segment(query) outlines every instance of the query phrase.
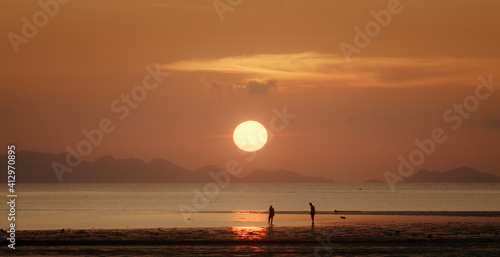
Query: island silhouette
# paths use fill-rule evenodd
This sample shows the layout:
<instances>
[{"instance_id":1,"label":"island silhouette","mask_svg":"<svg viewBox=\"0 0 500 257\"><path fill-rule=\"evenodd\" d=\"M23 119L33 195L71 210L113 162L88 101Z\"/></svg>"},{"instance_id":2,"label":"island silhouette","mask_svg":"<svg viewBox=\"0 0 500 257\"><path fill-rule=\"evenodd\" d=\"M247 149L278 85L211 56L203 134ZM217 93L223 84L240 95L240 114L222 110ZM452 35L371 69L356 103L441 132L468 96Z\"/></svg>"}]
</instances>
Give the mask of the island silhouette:
<instances>
[{"instance_id":1,"label":"island silhouette","mask_svg":"<svg viewBox=\"0 0 500 257\"><path fill-rule=\"evenodd\" d=\"M207 165L195 170L191 170L181 167L170 161L158 159L147 162L134 158L118 159L112 156L103 156L92 162L82 160L79 165L63 175L63 182L76 183L194 183L213 182L213 176L209 175L223 170L215 165ZM17 156L16 171L16 180L26 183L52 183L59 182L52 166L55 161L65 165L67 153L54 154L31 151L18 151ZM480 172L469 167L461 167L442 172L421 169L413 176L406 179L403 183L500 183L500 177L491 174ZM274 170L255 169L243 178L231 176L229 181L236 183L333 183L334 181L323 177L305 176L296 172L282 169ZM6 176L1 176L0 182L6 181ZM380 182L375 179L366 182ZM4 153L0 158L8 158Z\"/></svg>"},{"instance_id":2,"label":"island silhouette","mask_svg":"<svg viewBox=\"0 0 500 257\"><path fill-rule=\"evenodd\" d=\"M133 158L123 159L118 159L112 156L103 156L92 162L82 160L78 166L71 168L72 172L67 172L62 175L63 182L76 183L191 183L200 183L213 182L214 178L210 175L221 171L222 169L213 165L207 165L195 170L190 170L179 166L169 161L161 159L155 159L149 162L145 162L141 160ZM16 180L28 183L54 183L59 182L52 166L55 161L62 165L66 165L66 159L67 153L55 154L30 151L18 151L17 157L16 169L20 172L16 173ZM334 181L321 177L303 176L295 172L286 170L268 171L259 169L254 171L242 178L231 176L229 181L237 183L331 183ZM0 181L6 181L6 176L0 178ZM0 155L0 157L6 159L6 155Z\"/></svg>"}]
</instances>

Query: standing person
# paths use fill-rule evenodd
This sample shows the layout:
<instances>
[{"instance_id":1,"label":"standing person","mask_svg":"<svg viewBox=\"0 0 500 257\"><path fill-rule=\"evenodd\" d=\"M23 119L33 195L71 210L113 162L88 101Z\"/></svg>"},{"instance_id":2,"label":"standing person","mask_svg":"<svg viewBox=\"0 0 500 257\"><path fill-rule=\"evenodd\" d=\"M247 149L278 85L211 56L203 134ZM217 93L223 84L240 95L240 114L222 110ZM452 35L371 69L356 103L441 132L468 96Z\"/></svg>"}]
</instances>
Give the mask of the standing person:
<instances>
[{"instance_id":1,"label":"standing person","mask_svg":"<svg viewBox=\"0 0 500 257\"><path fill-rule=\"evenodd\" d=\"M272 204L269 208L268 224L271 225L272 225L273 221L273 218L275 214L274 207L273 209Z\"/></svg>"},{"instance_id":2,"label":"standing person","mask_svg":"<svg viewBox=\"0 0 500 257\"><path fill-rule=\"evenodd\" d=\"M311 209L310 214L311 215L312 225L314 225L314 224L315 208L312 203L309 203Z\"/></svg>"}]
</instances>

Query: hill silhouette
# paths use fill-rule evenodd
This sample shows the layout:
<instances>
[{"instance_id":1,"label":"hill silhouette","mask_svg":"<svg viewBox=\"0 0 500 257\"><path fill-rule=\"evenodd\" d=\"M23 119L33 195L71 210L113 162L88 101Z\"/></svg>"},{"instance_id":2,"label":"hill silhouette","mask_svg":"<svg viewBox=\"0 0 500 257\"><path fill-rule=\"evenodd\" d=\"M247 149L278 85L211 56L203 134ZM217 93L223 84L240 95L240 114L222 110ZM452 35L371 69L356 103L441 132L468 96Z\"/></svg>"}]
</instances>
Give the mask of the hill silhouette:
<instances>
[{"instance_id":1,"label":"hill silhouette","mask_svg":"<svg viewBox=\"0 0 500 257\"><path fill-rule=\"evenodd\" d=\"M480 172L469 167L461 167L442 172L436 171L431 171L424 169L419 170L415 175L409 178L404 182L409 183L496 183L500 182L500 177L491 174Z\"/></svg>"},{"instance_id":2,"label":"hill silhouette","mask_svg":"<svg viewBox=\"0 0 500 257\"><path fill-rule=\"evenodd\" d=\"M329 183L334 182L323 177L303 176L291 171L281 169L276 171L270 171L259 169L257 169L245 177L239 180L239 182L250 183Z\"/></svg>"},{"instance_id":3,"label":"hill silhouette","mask_svg":"<svg viewBox=\"0 0 500 257\"><path fill-rule=\"evenodd\" d=\"M74 183L180 183L184 182L189 183L202 183L214 181L209 173L216 173L222 170L218 167L213 165L207 165L195 170L186 169L166 160L160 159L155 159L147 163L141 160L133 158L125 159L118 159L112 156L103 156L92 162L82 160L80 164L69 172L62 174L63 182ZM55 161L65 166L67 153L55 154L35 152L33 151L18 151L16 154L16 181L19 183L55 183L59 182L52 166ZM258 182L281 183L302 182L306 183L317 182L333 182L324 178L319 178L304 176L294 172L285 170L273 171L256 170L243 178L230 177L232 182ZM0 181L5 182L8 176L0 176ZM0 158L7 159L7 157L4 153Z\"/></svg>"}]
</instances>

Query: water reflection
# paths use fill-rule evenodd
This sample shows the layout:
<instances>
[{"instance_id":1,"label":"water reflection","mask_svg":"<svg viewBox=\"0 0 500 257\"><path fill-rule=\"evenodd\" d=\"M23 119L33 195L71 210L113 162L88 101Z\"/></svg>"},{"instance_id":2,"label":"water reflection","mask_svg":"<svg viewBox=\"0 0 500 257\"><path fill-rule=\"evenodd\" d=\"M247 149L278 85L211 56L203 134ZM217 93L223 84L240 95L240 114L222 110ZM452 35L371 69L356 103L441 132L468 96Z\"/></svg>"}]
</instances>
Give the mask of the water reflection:
<instances>
[{"instance_id":1,"label":"water reflection","mask_svg":"<svg viewBox=\"0 0 500 257\"><path fill-rule=\"evenodd\" d=\"M259 240L264 239L267 233L268 227L260 226L262 227L249 226L247 227L232 227L232 229L234 236L236 240Z\"/></svg>"},{"instance_id":2,"label":"water reflection","mask_svg":"<svg viewBox=\"0 0 500 257\"><path fill-rule=\"evenodd\" d=\"M246 227L232 227L233 232L235 240L246 240L255 241L264 239L268 233L268 227L263 227L248 226ZM254 245L245 243L241 244L235 246L235 251L239 254L251 254L257 252L262 252L263 250L261 245Z\"/></svg>"},{"instance_id":3,"label":"water reflection","mask_svg":"<svg viewBox=\"0 0 500 257\"><path fill-rule=\"evenodd\" d=\"M232 211L232 220L235 222L257 222L266 221L267 219L267 210L266 212L260 211Z\"/></svg>"}]
</instances>

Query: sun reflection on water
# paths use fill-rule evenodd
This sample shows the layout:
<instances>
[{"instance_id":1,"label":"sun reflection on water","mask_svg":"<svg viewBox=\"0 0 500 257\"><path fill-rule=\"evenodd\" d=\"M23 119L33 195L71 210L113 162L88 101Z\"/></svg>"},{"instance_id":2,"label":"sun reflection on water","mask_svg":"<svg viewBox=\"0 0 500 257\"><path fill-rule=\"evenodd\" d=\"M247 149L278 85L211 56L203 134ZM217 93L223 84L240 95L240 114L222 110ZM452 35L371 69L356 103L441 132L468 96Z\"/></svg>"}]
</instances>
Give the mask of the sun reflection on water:
<instances>
[{"instance_id":1,"label":"sun reflection on water","mask_svg":"<svg viewBox=\"0 0 500 257\"><path fill-rule=\"evenodd\" d=\"M236 240L259 240L264 239L267 234L267 230L268 228L263 226L259 227L251 226L247 226L249 227L232 227L232 229L234 236Z\"/></svg>"},{"instance_id":2,"label":"sun reflection on water","mask_svg":"<svg viewBox=\"0 0 500 257\"><path fill-rule=\"evenodd\" d=\"M251 226L244 226L242 227L232 227L233 234L236 240L247 240L254 241L261 240L265 238L268 232L268 228L263 226L259 227ZM235 246L235 251L241 254L260 252L264 250L258 245L253 245L244 243L246 244Z\"/></svg>"}]
</instances>

